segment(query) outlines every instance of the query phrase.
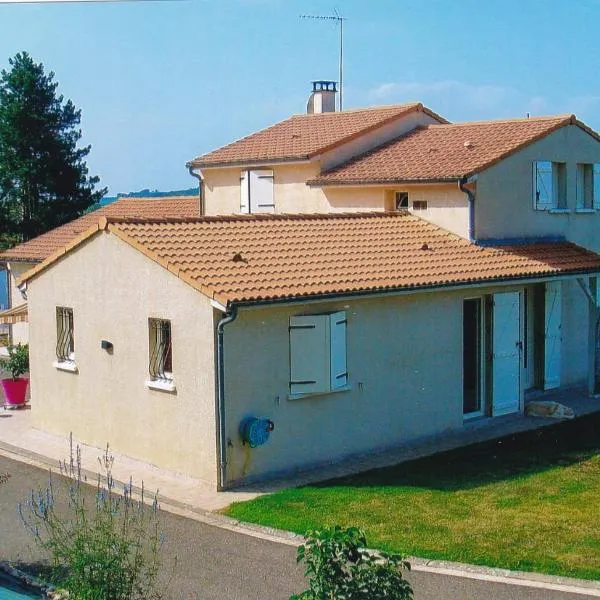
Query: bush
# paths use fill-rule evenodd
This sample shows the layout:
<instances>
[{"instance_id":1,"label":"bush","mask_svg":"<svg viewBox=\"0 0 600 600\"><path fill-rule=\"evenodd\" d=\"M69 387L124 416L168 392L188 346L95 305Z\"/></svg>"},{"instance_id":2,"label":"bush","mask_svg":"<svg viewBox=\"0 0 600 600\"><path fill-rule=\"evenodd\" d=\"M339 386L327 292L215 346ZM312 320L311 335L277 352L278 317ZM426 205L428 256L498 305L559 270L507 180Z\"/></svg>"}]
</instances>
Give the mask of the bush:
<instances>
[{"instance_id":1,"label":"bush","mask_svg":"<svg viewBox=\"0 0 600 600\"><path fill-rule=\"evenodd\" d=\"M162 544L159 528L159 508L155 498L151 506L144 504L144 489L140 500L132 499L132 483L124 486L123 495L117 494L111 473L114 460L107 449L100 462L105 478L98 475L95 495L82 478L80 448L73 457L72 445L69 464L61 464L61 472L69 478L66 498L59 498L58 484L51 475L48 487L44 490L33 491L28 501L18 506L21 518L39 546L48 553L52 563L52 583L69 592L69 598L76 600L145 600L162 596L154 589L160 563L159 554Z\"/></svg>"},{"instance_id":2,"label":"bush","mask_svg":"<svg viewBox=\"0 0 600 600\"><path fill-rule=\"evenodd\" d=\"M337 526L319 531L311 531L307 533L307 542L298 548L297 561L306 563L305 575L309 578L310 588L299 595L290 597L290 600L412 600L413 596L411 586L402 576L401 569L410 570L410 565L399 555L382 552L373 552L366 549L367 541L363 531L355 527L344 529Z\"/></svg>"},{"instance_id":3,"label":"bush","mask_svg":"<svg viewBox=\"0 0 600 600\"><path fill-rule=\"evenodd\" d=\"M13 379L16 379L29 370L29 357L28 344L21 345L20 343L15 346L8 347L9 357L7 358L0 359L0 363L2 364L3 368L10 372Z\"/></svg>"}]
</instances>

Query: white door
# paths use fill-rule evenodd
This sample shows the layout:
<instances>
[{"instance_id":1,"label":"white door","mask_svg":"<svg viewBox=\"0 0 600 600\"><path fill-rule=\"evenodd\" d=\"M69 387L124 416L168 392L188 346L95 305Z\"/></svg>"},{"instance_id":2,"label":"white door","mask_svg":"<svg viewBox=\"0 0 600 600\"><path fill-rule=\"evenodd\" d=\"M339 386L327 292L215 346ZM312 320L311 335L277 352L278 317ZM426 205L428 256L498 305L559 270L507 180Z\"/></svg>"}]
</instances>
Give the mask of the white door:
<instances>
[{"instance_id":1,"label":"white door","mask_svg":"<svg viewBox=\"0 0 600 600\"><path fill-rule=\"evenodd\" d=\"M521 358L520 323L520 292L508 292L493 295L492 359L492 416L498 416L518 412L520 407L520 362Z\"/></svg>"},{"instance_id":2,"label":"white door","mask_svg":"<svg viewBox=\"0 0 600 600\"><path fill-rule=\"evenodd\" d=\"M544 390L560 388L562 334L561 330L562 318L562 305L561 282L554 281L546 283L545 288L545 318L544 363Z\"/></svg>"}]
</instances>

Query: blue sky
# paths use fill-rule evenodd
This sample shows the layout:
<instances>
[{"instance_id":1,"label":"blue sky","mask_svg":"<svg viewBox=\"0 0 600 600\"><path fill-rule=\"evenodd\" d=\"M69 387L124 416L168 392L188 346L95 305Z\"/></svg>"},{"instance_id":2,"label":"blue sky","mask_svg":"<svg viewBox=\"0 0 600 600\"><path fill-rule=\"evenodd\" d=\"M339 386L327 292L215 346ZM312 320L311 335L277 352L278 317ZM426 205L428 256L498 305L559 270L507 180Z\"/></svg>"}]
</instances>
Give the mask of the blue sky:
<instances>
[{"instance_id":1,"label":"blue sky","mask_svg":"<svg viewBox=\"0 0 600 600\"><path fill-rule=\"evenodd\" d=\"M160 2L29 4L0 4L0 66L8 67L8 58L23 49L55 73L62 93L82 109L83 142L93 145L87 165L114 194L144 188L173 189L194 185L185 167L186 160L304 110L312 79L338 78L338 33L333 23L298 19L300 14L331 14L335 6L345 17L344 108L419 100L452 121L573 112L593 128L600 131L600 44L596 25L600 22L600 0L565 2L541 0L425 0L418 2L403 0L347 0L336 4L314 0L168 0Z\"/></svg>"}]
</instances>

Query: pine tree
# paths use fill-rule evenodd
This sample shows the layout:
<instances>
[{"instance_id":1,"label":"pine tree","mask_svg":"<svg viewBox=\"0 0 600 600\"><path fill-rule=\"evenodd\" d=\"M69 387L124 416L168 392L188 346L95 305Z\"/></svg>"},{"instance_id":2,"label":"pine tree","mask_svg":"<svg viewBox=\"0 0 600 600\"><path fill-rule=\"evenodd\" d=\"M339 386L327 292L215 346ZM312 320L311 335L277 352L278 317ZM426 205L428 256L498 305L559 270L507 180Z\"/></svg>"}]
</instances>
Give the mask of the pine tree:
<instances>
[{"instance_id":1,"label":"pine tree","mask_svg":"<svg viewBox=\"0 0 600 600\"><path fill-rule=\"evenodd\" d=\"M37 63L24 51L9 60L10 70L2 70L0 77L0 236L25 241L80 215L106 193L106 189L95 190L100 178L89 176L85 159L91 146L77 147L82 134L79 128L81 113L70 100L64 100L62 95L58 95L53 71L46 74L42 63Z\"/></svg>"}]
</instances>

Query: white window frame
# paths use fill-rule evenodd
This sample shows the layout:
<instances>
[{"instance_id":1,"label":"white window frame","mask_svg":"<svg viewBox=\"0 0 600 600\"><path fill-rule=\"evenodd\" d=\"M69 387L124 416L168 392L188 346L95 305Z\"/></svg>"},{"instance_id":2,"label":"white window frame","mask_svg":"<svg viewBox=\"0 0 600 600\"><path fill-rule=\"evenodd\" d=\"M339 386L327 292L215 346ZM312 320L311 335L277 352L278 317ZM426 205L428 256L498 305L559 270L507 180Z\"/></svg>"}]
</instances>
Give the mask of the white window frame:
<instances>
[{"instance_id":1,"label":"white window frame","mask_svg":"<svg viewBox=\"0 0 600 600\"><path fill-rule=\"evenodd\" d=\"M396 211L403 210L408 210L410 205L409 204L409 193L406 191L395 191L394 196L394 207Z\"/></svg>"},{"instance_id":2,"label":"white window frame","mask_svg":"<svg viewBox=\"0 0 600 600\"><path fill-rule=\"evenodd\" d=\"M289 322L290 360L289 398L294 399L349 390L347 366L347 319L345 310L329 313L291 316Z\"/></svg>"},{"instance_id":3,"label":"white window frame","mask_svg":"<svg viewBox=\"0 0 600 600\"><path fill-rule=\"evenodd\" d=\"M240 179L240 213L246 214L275 213L274 194L274 174L272 169L249 169L241 172Z\"/></svg>"},{"instance_id":4,"label":"white window frame","mask_svg":"<svg viewBox=\"0 0 600 600\"><path fill-rule=\"evenodd\" d=\"M72 307L56 306L56 359L53 364L56 369L72 372L78 372L78 368L75 359L74 330L74 312Z\"/></svg>"},{"instance_id":5,"label":"white window frame","mask_svg":"<svg viewBox=\"0 0 600 600\"><path fill-rule=\"evenodd\" d=\"M161 318L154 318L152 317L148 319L148 369L150 377L145 382L146 387L157 390L171 392L175 392L175 385L173 380L172 363L173 359L172 342L172 325L170 320Z\"/></svg>"}]
</instances>

